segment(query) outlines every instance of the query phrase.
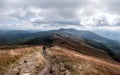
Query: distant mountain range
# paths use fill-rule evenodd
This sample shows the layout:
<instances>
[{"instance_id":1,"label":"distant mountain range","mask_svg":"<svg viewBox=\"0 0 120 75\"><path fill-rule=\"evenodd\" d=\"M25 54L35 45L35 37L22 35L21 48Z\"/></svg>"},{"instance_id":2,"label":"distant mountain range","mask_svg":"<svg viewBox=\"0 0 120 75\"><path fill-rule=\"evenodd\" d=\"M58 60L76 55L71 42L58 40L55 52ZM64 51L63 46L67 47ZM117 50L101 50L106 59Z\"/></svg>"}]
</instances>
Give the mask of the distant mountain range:
<instances>
[{"instance_id":1,"label":"distant mountain range","mask_svg":"<svg viewBox=\"0 0 120 75\"><path fill-rule=\"evenodd\" d=\"M120 61L120 43L113 40L108 39L101 36L92 32L88 31L79 30L73 29L61 29L57 30L43 31L38 32L22 31L1 31L0 34L0 45L6 45L4 44L11 45L18 45L22 44L26 45L25 44L29 45L44 44L48 44L52 45L57 44L61 44L61 43L63 44L68 42L72 40L75 45L77 45L74 47L78 47L80 43L76 43L79 42L83 41L85 42L89 45L96 48L101 49L105 51L112 57L118 61ZM67 41L63 40L61 39L67 39L65 40ZM56 42L57 39L57 42L58 43L53 43ZM59 41L58 38L59 38L60 38ZM69 45L71 45L70 43ZM67 40L68 39L70 40Z\"/></svg>"},{"instance_id":2,"label":"distant mountain range","mask_svg":"<svg viewBox=\"0 0 120 75\"><path fill-rule=\"evenodd\" d=\"M104 30L100 31L102 30L98 30L94 31L94 32L102 36L110 39L115 40L118 42L120 42L120 32L114 31L110 31Z\"/></svg>"}]
</instances>

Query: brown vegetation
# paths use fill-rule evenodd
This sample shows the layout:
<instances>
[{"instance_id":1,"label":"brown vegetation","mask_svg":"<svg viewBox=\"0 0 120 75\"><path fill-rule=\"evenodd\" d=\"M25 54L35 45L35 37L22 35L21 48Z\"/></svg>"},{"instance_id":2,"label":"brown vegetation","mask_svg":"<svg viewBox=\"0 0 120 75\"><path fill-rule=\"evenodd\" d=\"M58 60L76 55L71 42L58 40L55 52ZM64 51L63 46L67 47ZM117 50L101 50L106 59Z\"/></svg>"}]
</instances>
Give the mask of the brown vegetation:
<instances>
[{"instance_id":1,"label":"brown vegetation","mask_svg":"<svg viewBox=\"0 0 120 75\"><path fill-rule=\"evenodd\" d=\"M110 62L105 60L101 60L101 59L95 57L82 54L68 49L59 47L55 47L52 49L53 50L49 52L52 58L52 62L54 66L53 66L51 70L52 70L53 74L51 75L57 75L55 74L64 75L120 75L120 64L116 62L112 61Z\"/></svg>"},{"instance_id":2,"label":"brown vegetation","mask_svg":"<svg viewBox=\"0 0 120 75\"><path fill-rule=\"evenodd\" d=\"M6 72L9 68L11 64L12 65L16 63L21 57L25 57L24 56L32 53L36 50L38 50L37 46L31 47L24 47L23 45L23 48L19 46L20 47L16 46L17 47L12 49L13 45L11 48L9 45L10 49L9 50L7 46L3 46L5 47L1 47L0 52L0 75L3 75L5 71ZM6 48L7 48L7 49L6 50Z\"/></svg>"},{"instance_id":3,"label":"brown vegetation","mask_svg":"<svg viewBox=\"0 0 120 75\"><path fill-rule=\"evenodd\" d=\"M93 50L94 48L89 47L87 49L83 47L75 49L72 45L68 48L66 43L66 45L53 46L52 48L47 48L47 55L43 55L41 49L42 51L42 47L40 46L30 46L21 48L5 49L1 49L0 52L0 75L16 75L19 73L22 75L26 73L27 75L27 73L31 75L38 75L38 73L42 73L43 69L46 68L45 72L46 71L49 72L50 75L120 75L120 63L117 62L110 58L109 55L105 55L107 54L103 51L94 50L96 54L92 55L91 55ZM50 69L47 69L48 67L45 65L49 64L50 62L51 67L48 68ZM88 52L91 54L87 54L88 49L90 49L92 50L91 52ZM84 50L84 52L80 52L83 50ZM49 59L47 58L46 57L46 56L50 58ZM100 55L95 55L98 54ZM46 75L48 74L43 74ZM86 50L86 54L85 52Z\"/></svg>"}]
</instances>

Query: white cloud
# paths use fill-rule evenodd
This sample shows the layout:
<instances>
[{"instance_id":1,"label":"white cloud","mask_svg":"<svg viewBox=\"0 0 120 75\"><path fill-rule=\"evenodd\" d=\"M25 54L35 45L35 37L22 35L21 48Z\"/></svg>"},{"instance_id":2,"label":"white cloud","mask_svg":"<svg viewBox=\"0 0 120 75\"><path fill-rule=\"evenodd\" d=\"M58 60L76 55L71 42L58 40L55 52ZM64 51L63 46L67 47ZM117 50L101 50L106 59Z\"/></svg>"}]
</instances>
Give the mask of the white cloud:
<instances>
[{"instance_id":1,"label":"white cloud","mask_svg":"<svg viewBox=\"0 0 120 75\"><path fill-rule=\"evenodd\" d=\"M1 29L7 28L16 29L44 29L49 28L47 29L63 28L61 27L67 28L71 28L71 27L79 29L85 29L92 30L99 29L118 30L119 28L120 21L120 17L119 13L120 13L119 7L120 1L118 0L73 0L63 0L65 1L59 0L0 0L0 11L1 11L0 15L0 19ZM2 26L3 25L5 26Z\"/></svg>"}]
</instances>

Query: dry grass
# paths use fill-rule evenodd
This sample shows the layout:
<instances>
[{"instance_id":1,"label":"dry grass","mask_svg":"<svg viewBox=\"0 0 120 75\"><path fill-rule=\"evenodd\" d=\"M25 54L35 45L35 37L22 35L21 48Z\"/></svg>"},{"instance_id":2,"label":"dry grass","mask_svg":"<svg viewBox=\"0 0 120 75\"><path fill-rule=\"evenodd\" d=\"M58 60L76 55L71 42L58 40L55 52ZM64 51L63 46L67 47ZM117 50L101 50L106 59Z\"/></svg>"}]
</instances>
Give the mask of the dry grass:
<instances>
[{"instance_id":1,"label":"dry grass","mask_svg":"<svg viewBox=\"0 0 120 75\"><path fill-rule=\"evenodd\" d=\"M36 50L38 50L42 47L37 46L31 47L22 47L24 48L20 47L16 48L11 49L13 48L8 49L8 46L6 49L6 46L0 49L0 75L3 75L5 71L6 73L7 70L10 66L11 65L15 63L22 57L28 54L30 54L34 52Z\"/></svg>"},{"instance_id":2,"label":"dry grass","mask_svg":"<svg viewBox=\"0 0 120 75\"><path fill-rule=\"evenodd\" d=\"M51 75L120 75L120 63L118 63L114 61L109 59L109 61L105 59L105 60L100 58L88 55L82 54L84 53L79 53L75 51L65 48L59 46L55 46L50 49L47 50L47 55L50 56L51 59L50 59L52 66L50 70ZM47 62L47 59L46 61L41 53L39 53L42 47L38 46L33 46L29 47L18 48L10 49L1 49L0 52L0 75L4 75L4 71L5 73L9 68L9 70L11 73L7 75L15 75L13 70L13 73L12 72L12 69L15 70L13 69L17 69L23 65L22 69L25 68L25 70L29 69L25 67L24 66L25 65L24 60L30 61L28 62L36 61L35 65L32 66L34 66L32 72L31 70L31 75L37 75L39 71L43 69L45 65L45 62ZM13 66L11 70L10 67L10 66ZM32 58L33 56L33 60ZM31 67L30 65L29 67ZM19 65L20 64L22 65Z\"/></svg>"},{"instance_id":3,"label":"dry grass","mask_svg":"<svg viewBox=\"0 0 120 75\"><path fill-rule=\"evenodd\" d=\"M116 65L114 61L109 62L109 61L98 59L100 58L96 58L92 56L88 56L83 54L81 54L77 52L63 48L59 47L55 47L50 51L49 52L49 53L52 57L54 66L53 67L52 72L54 73L51 75L57 75L55 74L62 75L69 73L67 74L70 75L120 75L120 64L116 62ZM62 67L62 71L61 69Z\"/></svg>"}]
</instances>

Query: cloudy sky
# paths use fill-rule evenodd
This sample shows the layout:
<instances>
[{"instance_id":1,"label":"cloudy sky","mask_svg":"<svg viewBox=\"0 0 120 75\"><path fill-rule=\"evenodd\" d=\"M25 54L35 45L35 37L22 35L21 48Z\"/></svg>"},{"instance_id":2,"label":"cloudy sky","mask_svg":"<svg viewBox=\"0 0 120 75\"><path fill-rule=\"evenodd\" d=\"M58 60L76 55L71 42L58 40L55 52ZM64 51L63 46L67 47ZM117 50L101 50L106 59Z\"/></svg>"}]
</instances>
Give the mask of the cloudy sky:
<instances>
[{"instance_id":1,"label":"cloudy sky","mask_svg":"<svg viewBox=\"0 0 120 75\"><path fill-rule=\"evenodd\" d=\"M48 30L62 28L73 28L85 30L105 30L116 31L120 31L120 8L119 10L120 4L120 0L0 0L0 29L4 30L8 29L27 30Z\"/></svg>"}]
</instances>

